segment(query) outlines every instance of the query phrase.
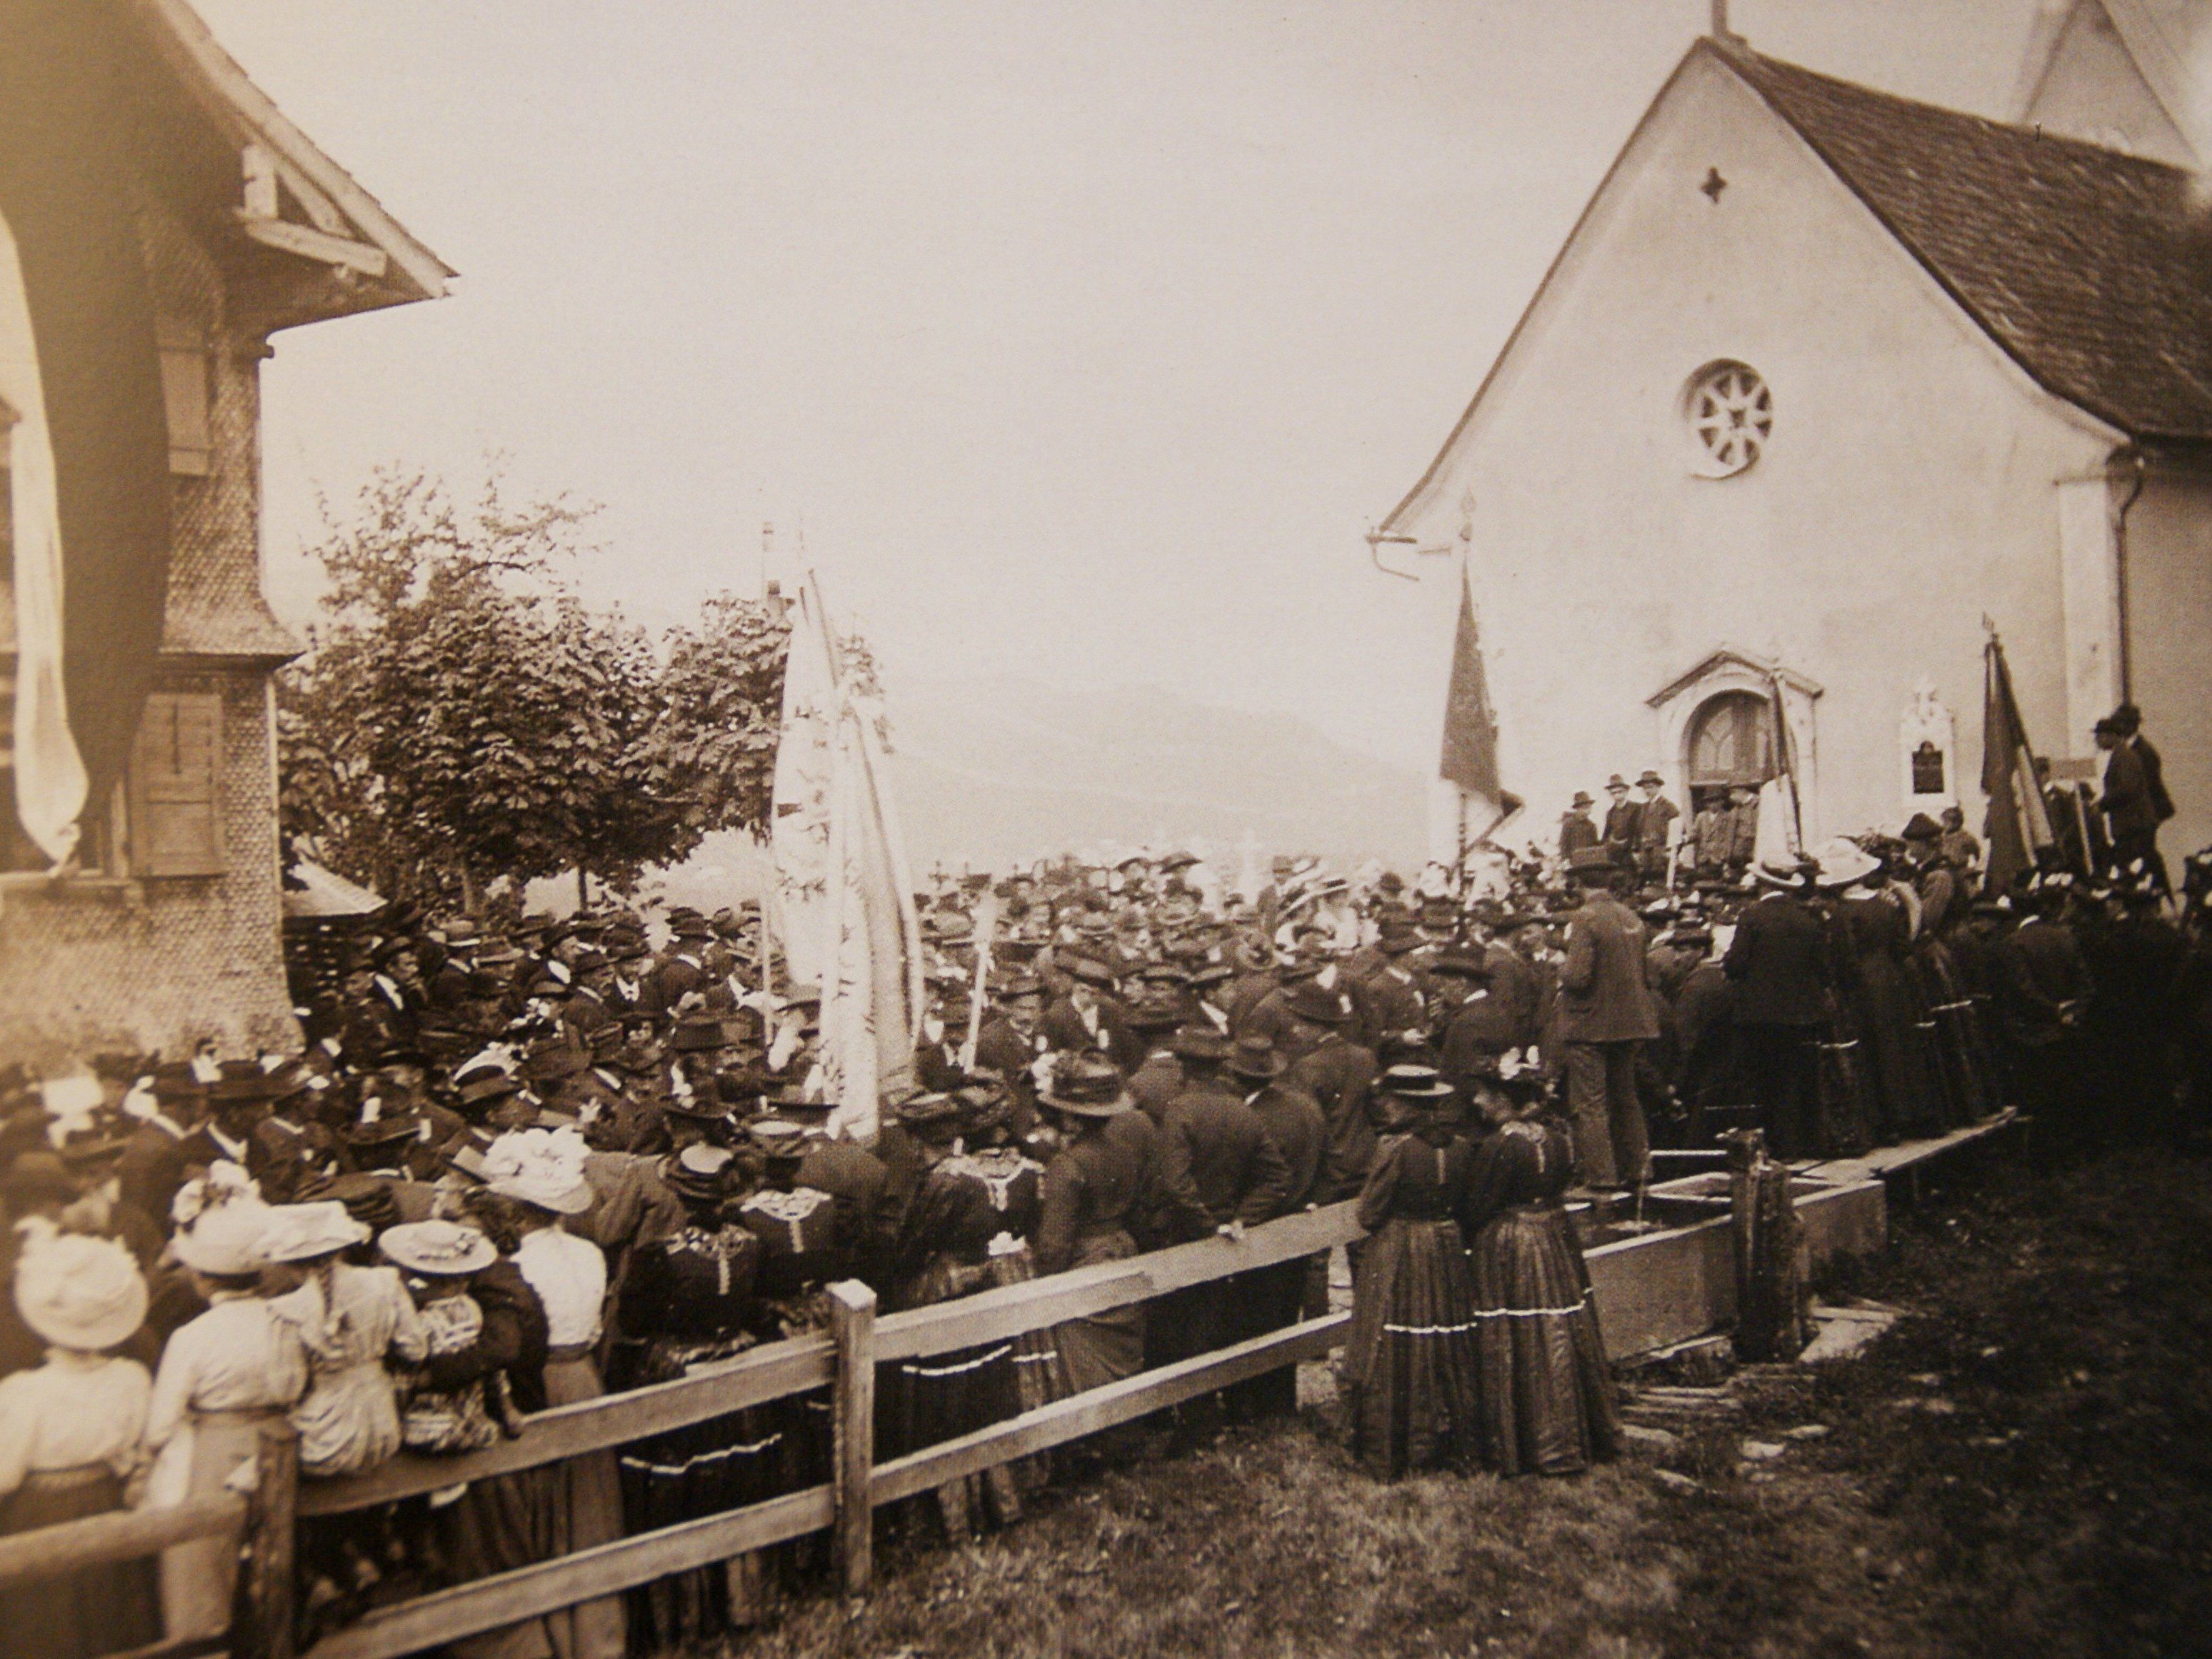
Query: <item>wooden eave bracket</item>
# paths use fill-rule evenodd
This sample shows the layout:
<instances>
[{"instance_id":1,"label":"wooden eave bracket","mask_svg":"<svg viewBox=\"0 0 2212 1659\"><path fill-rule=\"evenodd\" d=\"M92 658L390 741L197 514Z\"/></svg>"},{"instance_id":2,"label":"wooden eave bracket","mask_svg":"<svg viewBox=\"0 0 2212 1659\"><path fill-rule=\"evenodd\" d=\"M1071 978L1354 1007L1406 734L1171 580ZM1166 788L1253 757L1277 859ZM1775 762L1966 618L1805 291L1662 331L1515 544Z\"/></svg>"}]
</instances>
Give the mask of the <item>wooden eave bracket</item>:
<instances>
[{"instance_id":1,"label":"wooden eave bracket","mask_svg":"<svg viewBox=\"0 0 2212 1659\"><path fill-rule=\"evenodd\" d=\"M242 208L236 210L238 220L248 237L268 246L349 271L379 279L386 276L390 261L386 252L374 246L273 217L265 217Z\"/></svg>"},{"instance_id":2,"label":"wooden eave bracket","mask_svg":"<svg viewBox=\"0 0 2212 1659\"><path fill-rule=\"evenodd\" d=\"M346 234L353 228L338 210L305 175L266 145L247 143L241 150L243 202L235 213L247 236L271 248L333 266L337 270L380 279L386 275L390 261L385 250ZM282 217L282 193L288 191L314 223L305 226Z\"/></svg>"}]
</instances>

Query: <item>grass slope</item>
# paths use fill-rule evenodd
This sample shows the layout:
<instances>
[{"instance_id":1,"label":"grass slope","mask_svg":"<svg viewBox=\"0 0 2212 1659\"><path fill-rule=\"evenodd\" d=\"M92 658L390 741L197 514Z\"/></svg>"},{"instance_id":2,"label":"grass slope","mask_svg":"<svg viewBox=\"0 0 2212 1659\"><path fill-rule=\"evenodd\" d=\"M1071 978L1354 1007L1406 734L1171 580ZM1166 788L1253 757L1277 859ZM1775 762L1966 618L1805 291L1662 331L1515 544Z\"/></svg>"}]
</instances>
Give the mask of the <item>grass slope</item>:
<instances>
[{"instance_id":1,"label":"grass slope","mask_svg":"<svg viewBox=\"0 0 2212 1659\"><path fill-rule=\"evenodd\" d=\"M1629 1462L1567 1481L1425 1478L1377 1486L1358 1472L1337 1445L1328 1409L1048 1494L1024 1525L968 1547L891 1546L880 1553L878 1593L855 1607L818 1595L733 1649L758 1656L1345 1656L1449 1654L1552 1659L1798 1659L1806 1656L2153 1656L2212 1652L2212 1162L2124 1154L2063 1177L2006 1176L1895 1221L1896 1247L1855 1289L1917 1310L1862 1359L1809 1373L1747 1378L1742 1423L1686 1435L1664 1462L1698 1485L1677 1491L1648 1464ZM1743 1439L1786 1444L1779 1459L1744 1462ZM1793 1442L1785 1431L1812 1424L1826 1435Z\"/></svg>"}]
</instances>

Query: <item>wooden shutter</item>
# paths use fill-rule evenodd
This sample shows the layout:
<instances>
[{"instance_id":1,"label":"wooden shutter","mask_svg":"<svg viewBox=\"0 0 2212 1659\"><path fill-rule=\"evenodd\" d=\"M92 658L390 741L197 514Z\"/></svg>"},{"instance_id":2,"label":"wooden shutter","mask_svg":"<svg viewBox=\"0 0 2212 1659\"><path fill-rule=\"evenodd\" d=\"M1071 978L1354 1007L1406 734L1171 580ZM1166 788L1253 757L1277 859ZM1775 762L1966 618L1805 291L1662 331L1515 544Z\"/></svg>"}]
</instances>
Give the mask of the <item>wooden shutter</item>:
<instances>
[{"instance_id":1,"label":"wooden shutter","mask_svg":"<svg viewBox=\"0 0 2212 1659\"><path fill-rule=\"evenodd\" d=\"M216 875L226 872L222 830L221 799L222 699L211 693L155 693L148 696L133 752L131 772L132 873L146 877Z\"/></svg>"},{"instance_id":2,"label":"wooden shutter","mask_svg":"<svg viewBox=\"0 0 2212 1659\"><path fill-rule=\"evenodd\" d=\"M212 447L210 419L210 358L205 340L193 331L164 321L159 329L160 367L169 441L171 473L204 477L210 471Z\"/></svg>"}]
</instances>

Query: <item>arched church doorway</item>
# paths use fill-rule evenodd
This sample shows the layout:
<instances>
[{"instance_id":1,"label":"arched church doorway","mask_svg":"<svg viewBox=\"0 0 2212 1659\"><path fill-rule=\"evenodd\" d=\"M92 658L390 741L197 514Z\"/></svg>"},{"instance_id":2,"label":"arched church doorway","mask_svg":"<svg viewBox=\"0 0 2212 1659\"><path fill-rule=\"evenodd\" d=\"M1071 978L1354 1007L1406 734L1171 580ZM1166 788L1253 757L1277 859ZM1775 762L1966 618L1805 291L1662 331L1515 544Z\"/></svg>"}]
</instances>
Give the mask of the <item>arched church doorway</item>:
<instances>
[{"instance_id":1,"label":"arched church doorway","mask_svg":"<svg viewBox=\"0 0 2212 1659\"><path fill-rule=\"evenodd\" d=\"M1717 800L1724 801L1733 788L1756 789L1778 772L1773 703L1771 699L1745 690L1722 692L1698 706L1687 727L1685 747L1685 770L1693 811Z\"/></svg>"}]
</instances>

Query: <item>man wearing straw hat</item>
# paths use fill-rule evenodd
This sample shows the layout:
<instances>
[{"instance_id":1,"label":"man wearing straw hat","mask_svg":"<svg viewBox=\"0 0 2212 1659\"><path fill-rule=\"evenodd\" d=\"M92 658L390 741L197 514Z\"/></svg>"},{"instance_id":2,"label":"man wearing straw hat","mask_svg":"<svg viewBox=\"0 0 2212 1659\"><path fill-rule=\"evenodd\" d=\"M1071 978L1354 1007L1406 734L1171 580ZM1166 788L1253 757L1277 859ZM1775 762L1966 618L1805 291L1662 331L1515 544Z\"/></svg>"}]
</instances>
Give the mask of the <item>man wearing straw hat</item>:
<instances>
[{"instance_id":1,"label":"man wearing straw hat","mask_svg":"<svg viewBox=\"0 0 2212 1659\"><path fill-rule=\"evenodd\" d=\"M1814 865L1761 862L1755 873L1766 892L1741 912L1723 966L1735 987L1735 1021L1748 1085L1762 1112L1771 1152L1783 1159L1812 1156L1817 1150L1816 1116L1819 1058L1814 1039L1826 1014L1826 994L1831 979L1822 922L1805 902L1818 870Z\"/></svg>"}]
</instances>

